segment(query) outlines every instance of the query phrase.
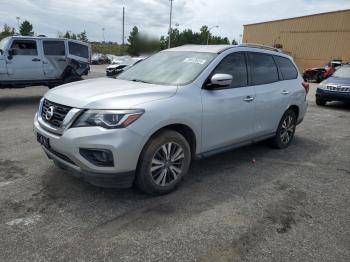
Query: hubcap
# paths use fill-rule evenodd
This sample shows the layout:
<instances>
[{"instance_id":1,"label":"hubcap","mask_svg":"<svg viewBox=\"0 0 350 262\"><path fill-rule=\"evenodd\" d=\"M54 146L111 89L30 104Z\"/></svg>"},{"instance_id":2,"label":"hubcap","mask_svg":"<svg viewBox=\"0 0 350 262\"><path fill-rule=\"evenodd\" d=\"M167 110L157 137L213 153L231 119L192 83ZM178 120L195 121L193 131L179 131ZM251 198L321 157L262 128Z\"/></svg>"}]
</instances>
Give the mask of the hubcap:
<instances>
[{"instance_id":1,"label":"hubcap","mask_svg":"<svg viewBox=\"0 0 350 262\"><path fill-rule=\"evenodd\" d=\"M284 120L281 127L280 134L281 139L284 144L287 144L291 139L294 133L295 124L294 121L293 117L289 115Z\"/></svg>"},{"instance_id":2,"label":"hubcap","mask_svg":"<svg viewBox=\"0 0 350 262\"><path fill-rule=\"evenodd\" d=\"M183 148L175 142L170 142L163 145L157 150L152 159L150 173L151 171L151 176L153 180L157 185L162 186L167 186L174 182L182 171L185 157Z\"/></svg>"}]
</instances>

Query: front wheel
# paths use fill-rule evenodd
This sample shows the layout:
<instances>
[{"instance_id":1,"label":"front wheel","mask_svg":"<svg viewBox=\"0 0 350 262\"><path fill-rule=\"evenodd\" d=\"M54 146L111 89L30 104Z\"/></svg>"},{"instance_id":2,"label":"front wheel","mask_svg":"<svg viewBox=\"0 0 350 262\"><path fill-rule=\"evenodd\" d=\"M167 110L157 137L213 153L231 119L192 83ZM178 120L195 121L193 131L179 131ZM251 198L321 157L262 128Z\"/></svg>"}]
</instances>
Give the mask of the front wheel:
<instances>
[{"instance_id":1,"label":"front wheel","mask_svg":"<svg viewBox=\"0 0 350 262\"><path fill-rule=\"evenodd\" d=\"M282 118L279 124L277 131L275 135L271 140L273 146L279 149L287 148L292 141L294 137L296 125L296 115L294 111L290 109L285 112L285 113L282 117Z\"/></svg>"},{"instance_id":2,"label":"front wheel","mask_svg":"<svg viewBox=\"0 0 350 262\"><path fill-rule=\"evenodd\" d=\"M316 97L316 104L319 106L325 106L327 101L318 97Z\"/></svg>"},{"instance_id":3,"label":"front wheel","mask_svg":"<svg viewBox=\"0 0 350 262\"><path fill-rule=\"evenodd\" d=\"M136 185L144 192L156 195L165 194L173 191L187 173L191 162L191 153L189 145L187 141L180 133L170 130L166 130L161 132L150 140L145 146L141 154L137 170L136 179Z\"/></svg>"}]
</instances>

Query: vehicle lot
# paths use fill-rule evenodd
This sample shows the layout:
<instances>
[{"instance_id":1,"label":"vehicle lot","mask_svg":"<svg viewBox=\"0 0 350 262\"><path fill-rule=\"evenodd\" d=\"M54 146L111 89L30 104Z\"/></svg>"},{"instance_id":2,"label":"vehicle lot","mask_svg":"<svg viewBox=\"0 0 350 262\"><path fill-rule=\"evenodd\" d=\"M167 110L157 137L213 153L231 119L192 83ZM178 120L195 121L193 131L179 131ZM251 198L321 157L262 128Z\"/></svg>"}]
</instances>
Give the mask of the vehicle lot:
<instances>
[{"instance_id":1,"label":"vehicle lot","mask_svg":"<svg viewBox=\"0 0 350 262\"><path fill-rule=\"evenodd\" d=\"M35 140L32 130L33 118L41 96L47 91L47 87L33 87L24 89L0 90L0 261L154 261L328 261L350 261L350 229L349 225L350 209L350 107L339 103L333 103L326 107L317 107L314 102L315 85L311 84L308 112L304 121L297 129L295 139L291 146L284 150L275 150L261 143L193 163L189 174L180 188L171 194L159 197L147 196L136 189L118 190L97 188L74 178L56 167L48 160ZM91 77L104 76L104 66L92 66Z\"/></svg>"}]
</instances>

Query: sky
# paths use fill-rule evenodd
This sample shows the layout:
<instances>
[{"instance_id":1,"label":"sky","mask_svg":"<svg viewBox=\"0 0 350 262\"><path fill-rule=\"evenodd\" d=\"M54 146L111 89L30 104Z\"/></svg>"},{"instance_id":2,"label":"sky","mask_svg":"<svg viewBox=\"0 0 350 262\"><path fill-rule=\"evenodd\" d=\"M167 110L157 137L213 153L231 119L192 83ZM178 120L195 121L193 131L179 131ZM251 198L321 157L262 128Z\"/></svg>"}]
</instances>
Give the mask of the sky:
<instances>
[{"instance_id":1,"label":"sky","mask_svg":"<svg viewBox=\"0 0 350 262\"><path fill-rule=\"evenodd\" d=\"M103 27L106 41L122 42L122 7L125 6L125 35L128 36L133 26L137 26L141 32L156 36L166 35L169 27L169 16L170 4L169 0L44 0L0 0L0 26L7 24L17 29L17 21L16 17L20 17L20 21L29 20L33 25L36 34L43 34L50 37L56 37L57 33L69 30L76 33L86 30L89 41L103 41ZM350 9L350 0L173 0L173 26L177 23L179 30L190 28L193 30L198 31L202 25L219 26L219 28L213 28L211 32L216 35L240 41L240 35L243 31L243 25L246 24L274 20L337 10Z\"/></svg>"}]
</instances>

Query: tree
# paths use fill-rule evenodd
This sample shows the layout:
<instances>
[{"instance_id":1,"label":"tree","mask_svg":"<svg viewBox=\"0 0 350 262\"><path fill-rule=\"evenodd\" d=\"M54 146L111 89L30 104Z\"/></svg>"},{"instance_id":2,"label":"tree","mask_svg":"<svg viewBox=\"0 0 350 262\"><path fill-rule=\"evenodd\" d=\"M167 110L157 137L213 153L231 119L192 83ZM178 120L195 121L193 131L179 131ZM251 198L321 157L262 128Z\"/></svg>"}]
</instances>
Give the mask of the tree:
<instances>
[{"instance_id":1,"label":"tree","mask_svg":"<svg viewBox=\"0 0 350 262\"><path fill-rule=\"evenodd\" d=\"M25 20L20 26L20 34L23 36L30 36L34 35L33 28L32 24L29 21Z\"/></svg>"},{"instance_id":2,"label":"tree","mask_svg":"<svg viewBox=\"0 0 350 262\"><path fill-rule=\"evenodd\" d=\"M15 34L15 30L16 29L12 28L6 24L4 24L3 30L4 31L0 32L0 40L6 37L11 36Z\"/></svg>"},{"instance_id":3,"label":"tree","mask_svg":"<svg viewBox=\"0 0 350 262\"><path fill-rule=\"evenodd\" d=\"M129 46L128 50L129 54L134 55L139 55L140 47L140 40L139 31L137 27L135 25L130 33L128 40L129 44Z\"/></svg>"},{"instance_id":4,"label":"tree","mask_svg":"<svg viewBox=\"0 0 350 262\"><path fill-rule=\"evenodd\" d=\"M85 30L84 31L77 35L78 40L86 42L88 42L87 34Z\"/></svg>"},{"instance_id":5,"label":"tree","mask_svg":"<svg viewBox=\"0 0 350 262\"><path fill-rule=\"evenodd\" d=\"M63 35L64 38L71 39L71 36L69 31L65 31L67 32Z\"/></svg>"},{"instance_id":6,"label":"tree","mask_svg":"<svg viewBox=\"0 0 350 262\"><path fill-rule=\"evenodd\" d=\"M238 45L238 43L234 38L232 41L232 45Z\"/></svg>"}]
</instances>

